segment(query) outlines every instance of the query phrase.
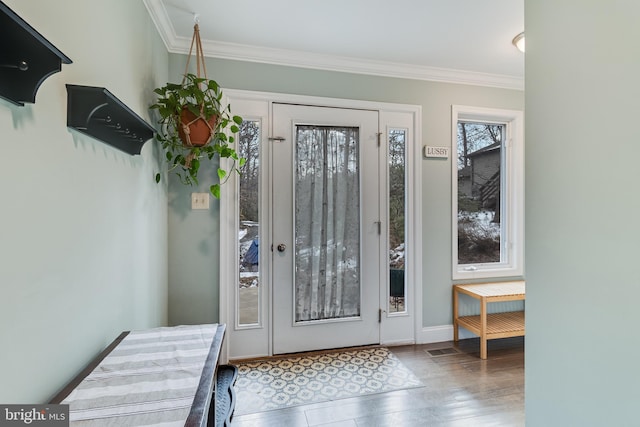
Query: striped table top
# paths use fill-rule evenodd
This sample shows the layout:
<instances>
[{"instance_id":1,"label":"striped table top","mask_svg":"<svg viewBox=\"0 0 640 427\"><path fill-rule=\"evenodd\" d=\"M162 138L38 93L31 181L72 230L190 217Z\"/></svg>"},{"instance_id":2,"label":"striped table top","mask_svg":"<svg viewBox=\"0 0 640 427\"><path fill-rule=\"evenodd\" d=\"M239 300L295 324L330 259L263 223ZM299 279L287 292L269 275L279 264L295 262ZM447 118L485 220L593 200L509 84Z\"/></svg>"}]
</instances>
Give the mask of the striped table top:
<instances>
[{"instance_id":1,"label":"striped table top","mask_svg":"<svg viewBox=\"0 0 640 427\"><path fill-rule=\"evenodd\" d=\"M163 427L184 426L194 399L203 369L219 326L215 324L155 328L130 332L118 345L61 403L70 405L70 425L75 426L154 426Z\"/></svg>"}]
</instances>

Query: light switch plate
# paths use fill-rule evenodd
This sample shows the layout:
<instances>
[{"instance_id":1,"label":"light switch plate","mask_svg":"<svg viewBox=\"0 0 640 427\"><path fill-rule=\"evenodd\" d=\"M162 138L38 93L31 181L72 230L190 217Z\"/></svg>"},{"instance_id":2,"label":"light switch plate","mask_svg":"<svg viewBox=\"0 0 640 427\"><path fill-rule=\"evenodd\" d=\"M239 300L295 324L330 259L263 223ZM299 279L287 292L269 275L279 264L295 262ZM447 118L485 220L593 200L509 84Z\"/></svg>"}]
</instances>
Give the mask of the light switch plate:
<instances>
[{"instance_id":1,"label":"light switch plate","mask_svg":"<svg viewBox=\"0 0 640 427\"><path fill-rule=\"evenodd\" d=\"M209 209L209 193L191 193L191 203L192 203L191 207L193 210L200 209L205 209L203 210Z\"/></svg>"}]
</instances>

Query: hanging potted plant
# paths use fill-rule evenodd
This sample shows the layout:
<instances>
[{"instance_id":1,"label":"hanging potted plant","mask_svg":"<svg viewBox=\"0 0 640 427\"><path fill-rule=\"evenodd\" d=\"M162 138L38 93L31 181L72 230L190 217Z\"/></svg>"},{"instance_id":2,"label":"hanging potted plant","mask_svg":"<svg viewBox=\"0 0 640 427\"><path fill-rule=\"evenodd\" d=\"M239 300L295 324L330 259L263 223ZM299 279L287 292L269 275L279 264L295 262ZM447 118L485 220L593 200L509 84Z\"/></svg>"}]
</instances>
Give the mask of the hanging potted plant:
<instances>
[{"instance_id":1,"label":"hanging potted plant","mask_svg":"<svg viewBox=\"0 0 640 427\"><path fill-rule=\"evenodd\" d=\"M194 33L183 79L180 84L169 83L153 91L157 94L157 101L149 108L158 110L160 129L156 134L156 139L160 142L169 165L169 171L174 171L185 185L198 184L198 174L202 158L211 160L215 157L233 159L233 164L229 171L237 171L245 161L239 157L233 146L242 118L231 114L230 106L222 104L222 92L217 82L207 78L204 57L197 22L194 27ZM219 166L217 173L220 182L210 185L210 191L214 197L220 198L220 184L224 183L228 177L228 171ZM196 47L197 74L187 73L194 43ZM156 182L160 182L161 174L157 173Z\"/></svg>"}]
</instances>

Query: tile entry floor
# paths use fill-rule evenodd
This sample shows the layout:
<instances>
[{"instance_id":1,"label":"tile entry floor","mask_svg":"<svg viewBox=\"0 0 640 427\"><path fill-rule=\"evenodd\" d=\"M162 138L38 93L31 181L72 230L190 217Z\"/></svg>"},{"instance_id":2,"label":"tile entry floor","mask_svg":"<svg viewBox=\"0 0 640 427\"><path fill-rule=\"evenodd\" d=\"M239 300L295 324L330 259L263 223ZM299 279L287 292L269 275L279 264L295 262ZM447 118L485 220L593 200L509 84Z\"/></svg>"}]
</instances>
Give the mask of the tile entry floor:
<instances>
[{"instance_id":1,"label":"tile entry floor","mask_svg":"<svg viewBox=\"0 0 640 427\"><path fill-rule=\"evenodd\" d=\"M354 349L300 354L233 363L238 369L238 375L234 387L236 396L235 415L240 415L321 402L331 401L423 386L416 376L402 364L399 360L388 348L379 346Z\"/></svg>"},{"instance_id":2,"label":"tile entry floor","mask_svg":"<svg viewBox=\"0 0 640 427\"><path fill-rule=\"evenodd\" d=\"M344 427L368 427L379 426L408 427L416 426L453 427L517 427L524 426L524 337L490 340L488 360L479 359L479 339L462 340L456 347L450 342L420 345L389 347L394 355L419 378L424 387L343 399L288 408L234 416L231 425L235 427L288 426L296 427L321 426Z\"/></svg>"}]
</instances>

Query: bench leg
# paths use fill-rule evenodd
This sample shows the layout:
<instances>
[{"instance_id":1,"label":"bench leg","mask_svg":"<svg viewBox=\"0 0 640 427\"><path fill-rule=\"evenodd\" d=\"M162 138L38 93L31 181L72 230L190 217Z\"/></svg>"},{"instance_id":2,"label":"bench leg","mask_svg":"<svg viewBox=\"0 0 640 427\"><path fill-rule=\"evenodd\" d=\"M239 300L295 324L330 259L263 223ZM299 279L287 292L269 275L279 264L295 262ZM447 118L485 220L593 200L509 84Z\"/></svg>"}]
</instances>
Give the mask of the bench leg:
<instances>
[{"instance_id":1,"label":"bench leg","mask_svg":"<svg viewBox=\"0 0 640 427\"><path fill-rule=\"evenodd\" d=\"M482 360L487 359L487 339L485 338L481 338L480 343L480 356Z\"/></svg>"},{"instance_id":2,"label":"bench leg","mask_svg":"<svg viewBox=\"0 0 640 427\"><path fill-rule=\"evenodd\" d=\"M454 342L457 342L459 339L458 314L458 293L455 287L453 289L453 328L454 328L453 332L453 336Z\"/></svg>"},{"instance_id":3,"label":"bench leg","mask_svg":"<svg viewBox=\"0 0 640 427\"><path fill-rule=\"evenodd\" d=\"M487 312L486 300L482 297L480 307L481 329L480 340L480 356L482 360L487 358Z\"/></svg>"}]
</instances>

